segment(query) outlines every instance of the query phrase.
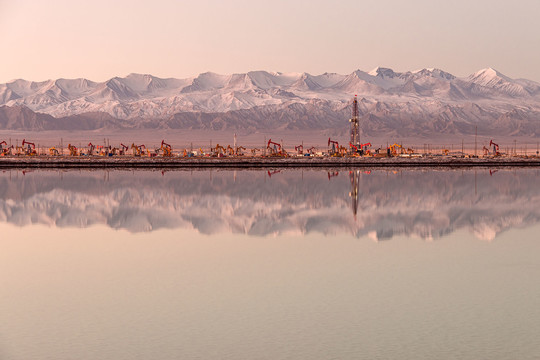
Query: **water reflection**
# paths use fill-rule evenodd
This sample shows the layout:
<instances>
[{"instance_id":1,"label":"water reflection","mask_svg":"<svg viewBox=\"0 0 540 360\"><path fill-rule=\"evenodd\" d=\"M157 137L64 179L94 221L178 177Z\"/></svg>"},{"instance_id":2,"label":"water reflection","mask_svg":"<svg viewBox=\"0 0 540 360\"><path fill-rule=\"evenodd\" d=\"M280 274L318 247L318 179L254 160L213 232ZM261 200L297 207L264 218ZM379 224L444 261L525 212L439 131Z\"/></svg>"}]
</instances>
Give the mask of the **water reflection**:
<instances>
[{"instance_id":1,"label":"water reflection","mask_svg":"<svg viewBox=\"0 0 540 360\"><path fill-rule=\"evenodd\" d=\"M244 233L255 236L289 233L305 234L314 232L329 235L345 233L358 237L368 236L375 240L390 239L397 235L413 236L428 240L435 239L460 229L468 229L479 239L491 240L504 230L532 225L540 222L540 200L539 169L480 169L435 171L417 170L391 171L384 170L318 171L295 170L233 171L5 171L0 174L0 221L22 226L38 224L61 227L85 227L97 224L105 224L114 229L126 229L132 232L151 231L164 228L191 228L205 234L232 233Z\"/></svg>"}]
</instances>

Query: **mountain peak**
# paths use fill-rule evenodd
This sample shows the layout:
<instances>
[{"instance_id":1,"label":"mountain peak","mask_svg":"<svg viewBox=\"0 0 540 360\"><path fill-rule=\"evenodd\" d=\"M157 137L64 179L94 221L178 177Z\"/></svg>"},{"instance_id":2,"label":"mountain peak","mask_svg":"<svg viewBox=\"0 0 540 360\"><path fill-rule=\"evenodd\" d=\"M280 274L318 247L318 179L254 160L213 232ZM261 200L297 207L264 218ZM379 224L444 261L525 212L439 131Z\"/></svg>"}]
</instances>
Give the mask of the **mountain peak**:
<instances>
[{"instance_id":1,"label":"mountain peak","mask_svg":"<svg viewBox=\"0 0 540 360\"><path fill-rule=\"evenodd\" d=\"M290 110L290 106L322 106L333 114L349 102L351 94L357 94L371 103L379 102L396 105L405 104L420 104L421 112L437 104L447 102L453 106L462 101L475 102L480 99L486 103L493 100L494 105L505 111L516 103L525 104L534 112L540 112L540 84L524 80L511 80L492 68L483 69L467 78L457 78L437 68L426 68L416 71L396 72L390 68L378 67L368 73L358 69L348 74L324 73L316 75L305 73L254 71L244 73L223 75L212 72L206 72L193 77L182 79L156 77L149 74L132 73L126 76L112 78L103 82L94 82L84 79L61 79L38 82L19 80L0 85L0 105L26 105L33 111L37 111L60 117L89 112L105 112L119 119L163 119L176 114L197 112L212 113L226 113L230 111L253 109L254 115L263 107L275 109L282 107Z\"/></svg>"},{"instance_id":2,"label":"mountain peak","mask_svg":"<svg viewBox=\"0 0 540 360\"><path fill-rule=\"evenodd\" d=\"M126 78L143 79L151 79L155 78L153 75L149 74L131 73L127 75Z\"/></svg>"},{"instance_id":3,"label":"mountain peak","mask_svg":"<svg viewBox=\"0 0 540 360\"><path fill-rule=\"evenodd\" d=\"M539 87L533 86L528 86L525 88L521 83L506 76L492 68L485 68L469 76L467 80L471 83L487 88L492 89L500 93L513 97L528 96L537 92Z\"/></svg>"},{"instance_id":4,"label":"mountain peak","mask_svg":"<svg viewBox=\"0 0 540 360\"><path fill-rule=\"evenodd\" d=\"M374 69L367 73L372 76L377 76L383 78L393 78L397 75L392 69L388 68L381 67L377 67Z\"/></svg>"},{"instance_id":5,"label":"mountain peak","mask_svg":"<svg viewBox=\"0 0 540 360\"><path fill-rule=\"evenodd\" d=\"M489 81L496 78L500 78L507 81L511 81L511 79L498 71L490 67L484 69L482 69L478 71L470 76L468 77L471 79L482 79L488 81Z\"/></svg>"},{"instance_id":6,"label":"mountain peak","mask_svg":"<svg viewBox=\"0 0 540 360\"><path fill-rule=\"evenodd\" d=\"M453 75L440 69L436 68L423 68L425 69L421 69L413 71L412 74L414 74L418 76L424 76L437 78L441 78L447 80L454 80L456 77Z\"/></svg>"}]
</instances>

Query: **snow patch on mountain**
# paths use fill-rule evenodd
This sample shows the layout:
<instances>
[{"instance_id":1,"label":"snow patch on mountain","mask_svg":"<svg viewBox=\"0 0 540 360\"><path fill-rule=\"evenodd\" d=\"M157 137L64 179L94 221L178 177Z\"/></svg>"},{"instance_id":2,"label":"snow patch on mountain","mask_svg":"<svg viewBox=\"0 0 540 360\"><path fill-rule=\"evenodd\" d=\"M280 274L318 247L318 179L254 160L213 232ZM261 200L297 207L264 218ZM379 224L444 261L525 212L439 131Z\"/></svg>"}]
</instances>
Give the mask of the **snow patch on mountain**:
<instances>
[{"instance_id":1,"label":"snow patch on mountain","mask_svg":"<svg viewBox=\"0 0 540 360\"><path fill-rule=\"evenodd\" d=\"M528 96L530 94L522 85L510 78L491 68L485 68L469 76L468 81L476 85L480 85L487 89L494 90L507 95L518 97Z\"/></svg>"},{"instance_id":2,"label":"snow patch on mountain","mask_svg":"<svg viewBox=\"0 0 540 360\"><path fill-rule=\"evenodd\" d=\"M104 82L95 82L85 79L61 79L38 82L16 80L0 85L0 106L24 106L34 111L58 117L66 117L87 113L106 113L118 119L136 121L167 121L179 114L195 113L240 115L240 111L251 111L249 115L262 125L269 122L261 116L271 113L281 118L281 122L289 120L290 126L308 126L310 117L322 127L319 116L326 114L328 126L346 115L348 105L355 94L361 99L360 114L363 119L372 119L365 131L397 130L398 125L418 127L421 123L429 128L458 132L468 128L476 121L480 126L501 125L505 120L518 115L512 111L519 107L519 119L507 120L514 126L512 131L522 131L526 128L534 128L534 119L540 111L540 84L526 79L512 79L491 68L481 70L465 78L459 78L438 68L426 68L413 71L397 72L388 68L378 67L369 72L358 70L346 75L331 73L316 75L305 73L287 73L256 71L240 74L225 75L208 72L187 79L160 78L147 74L130 74L125 77L115 77ZM239 126L245 120L227 115L229 128ZM481 111L477 111L466 104L477 104ZM528 122L518 126L516 120ZM177 116L174 121L180 127ZM270 111L263 111L266 106Z\"/></svg>"}]
</instances>

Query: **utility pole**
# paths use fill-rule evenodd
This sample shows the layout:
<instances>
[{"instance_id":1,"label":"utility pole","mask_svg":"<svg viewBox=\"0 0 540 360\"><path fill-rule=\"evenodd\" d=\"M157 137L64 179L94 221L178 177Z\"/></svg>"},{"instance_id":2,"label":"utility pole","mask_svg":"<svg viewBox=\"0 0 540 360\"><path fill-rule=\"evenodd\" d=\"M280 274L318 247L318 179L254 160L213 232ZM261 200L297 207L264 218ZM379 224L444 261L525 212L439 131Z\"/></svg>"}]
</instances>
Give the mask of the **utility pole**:
<instances>
[{"instance_id":1,"label":"utility pole","mask_svg":"<svg viewBox=\"0 0 540 360\"><path fill-rule=\"evenodd\" d=\"M477 126L475 126L475 157L477 157Z\"/></svg>"}]
</instances>

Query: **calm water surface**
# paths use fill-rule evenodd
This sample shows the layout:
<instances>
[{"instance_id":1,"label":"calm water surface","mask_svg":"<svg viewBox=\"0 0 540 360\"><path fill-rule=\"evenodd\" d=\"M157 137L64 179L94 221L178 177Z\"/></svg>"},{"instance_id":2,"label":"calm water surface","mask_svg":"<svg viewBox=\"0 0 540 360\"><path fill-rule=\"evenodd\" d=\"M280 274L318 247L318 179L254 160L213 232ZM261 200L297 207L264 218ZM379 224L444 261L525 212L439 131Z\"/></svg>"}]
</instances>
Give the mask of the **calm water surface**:
<instances>
[{"instance_id":1,"label":"calm water surface","mask_svg":"<svg viewBox=\"0 0 540 360\"><path fill-rule=\"evenodd\" d=\"M540 343L540 170L476 170L336 171L81 171L0 172L0 359L366 359L539 359Z\"/></svg>"}]
</instances>

